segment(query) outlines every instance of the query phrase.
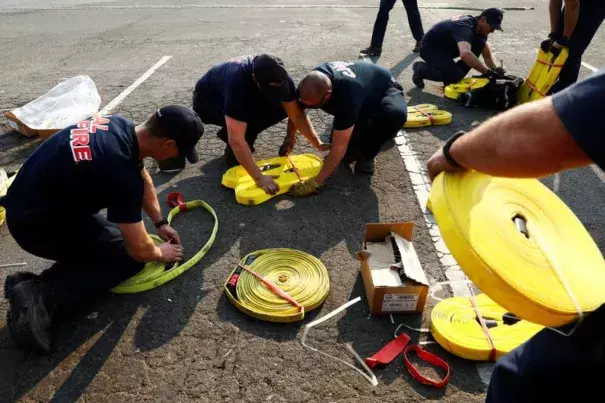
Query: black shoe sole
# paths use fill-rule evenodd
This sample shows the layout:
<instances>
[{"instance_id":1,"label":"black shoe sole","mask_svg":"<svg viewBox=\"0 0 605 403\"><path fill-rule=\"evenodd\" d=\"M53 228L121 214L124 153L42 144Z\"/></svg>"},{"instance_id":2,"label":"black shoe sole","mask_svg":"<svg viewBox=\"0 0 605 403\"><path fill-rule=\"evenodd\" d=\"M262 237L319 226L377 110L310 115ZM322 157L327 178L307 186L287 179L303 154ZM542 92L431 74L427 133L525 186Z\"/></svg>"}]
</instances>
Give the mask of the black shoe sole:
<instances>
[{"instance_id":1,"label":"black shoe sole","mask_svg":"<svg viewBox=\"0 0 605 403\"><path fill-rule=\"evenodd\" d=\"M45 354L49 353L51 349L51 337L48 331L50 327L51 318L44 304L42 295L23 292L25 290L13 289L9 290L8 296L11 306L7 316L7 322L10 334L19 348L36 352L36 353Z\"/></svg>"}]
</instances>

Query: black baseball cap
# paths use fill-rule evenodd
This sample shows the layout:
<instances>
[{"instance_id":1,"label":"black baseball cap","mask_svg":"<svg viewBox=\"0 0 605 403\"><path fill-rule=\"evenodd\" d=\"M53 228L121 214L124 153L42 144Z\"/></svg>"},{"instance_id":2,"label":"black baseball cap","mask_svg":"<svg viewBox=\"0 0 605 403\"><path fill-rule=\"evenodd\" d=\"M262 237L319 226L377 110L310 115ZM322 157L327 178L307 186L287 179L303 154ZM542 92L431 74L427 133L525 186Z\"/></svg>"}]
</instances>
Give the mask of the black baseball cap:
<instances>
[{"instance_id":1,"label":"black baseball cap","mask_svg":"<svg viewBox=\"0 0 605 403\"><path fill-rule=\"evenodd\" d=\"M204 133L204 127L200 118L196 112L189 108L181 105L170 105L156 110L156 116L165 136L175 141L177 145L180 155L186 158L191 163L195 163L200 159L195 147L197 143Z\"/></svg>"},{"instance_id":2,"label":"black baseball cap","mask_svg":"<svg viewBox=\"0 0 605 403\"><path fill-rule=\"evenodd\" d=\"M277 57L267 54L259 54L253 60L253 74L262 91L271 98L280 101L287 99L290 91L288 83L288 74L281 59Z\"/></svg>"},{"instance_id":3,"label":"black baseball cap","mask_svg":"<svg viewBox=\"0 0 605 403\"><path fill-rule=\"evenodd\" d=\"M485 16L488 23L494 29L502 31L501 25L503 18L504 13L501 9L497 8L489 8L480 13L480 18Z\"/></svg>"}]
</instances>

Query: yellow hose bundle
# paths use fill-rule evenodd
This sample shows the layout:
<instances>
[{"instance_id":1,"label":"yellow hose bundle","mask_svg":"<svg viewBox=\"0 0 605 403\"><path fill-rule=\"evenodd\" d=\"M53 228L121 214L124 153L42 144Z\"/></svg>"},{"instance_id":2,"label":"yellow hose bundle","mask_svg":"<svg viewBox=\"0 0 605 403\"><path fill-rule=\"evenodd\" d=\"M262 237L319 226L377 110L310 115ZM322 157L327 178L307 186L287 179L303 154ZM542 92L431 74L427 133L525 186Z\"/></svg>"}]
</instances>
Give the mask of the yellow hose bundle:
<instances>
[{"instance_id":1,"label":"yellow hose bundle","mask_svg":"<svg viewBox=\"0 0 605 403\"><path fill-rule=\"evenodd\" d=\"M537 59L524 83L519 90L517 95L518 103L523 103L544 98L554 84L558 77L561 70L567 59L570 51L566 47L561 50L558 56L554 56L552 52L545 52L539 47L538 52Z\"/></svg>"},{"instance_id":2,"label":"yellow hose bundle","mask_svg":"<svg viewBox=\"0 0 605 403\"><path fill-rule=\"evenodd\" d=\"M452 119L452 113L443 110L439 110L436 105L428 104L420 104L415 106L411 106L407 108L407 120L403 128L413 128L430 126L445 125L451 123Z\"/></svg>"},{"instance_id":3,"label":"yellow hose bundle","mask_svg":"<svg viewBox=\"0 0 605 403\"><path fill-rule=\"evenodd\" d=\"M274 322L291 322L303 320L305 312L311 311L321 305L328 295L329 289L329 276L326 268L320 260L310 254L297 250L282 248L255 251L245 256L231 274L225 283L224 287L227 297L239 310L257 319ZM285 292L292 300L300 305L300 309L268 287L257 276L261 277L268 282L269 286L279 288L280 292ZM247 271L242 269L242 266L254 272L256 276Z\"/></svg>"},{"instance_id":4,"label":"yellow hose bundle","mask_svg":"<svg viewBox=\"0 0 605 403\"><path fill-rule=\"evenodd\" d=\"M429 198L429 202L445 242L462 269L480 290L500 305L520 318L547 326L554 327L569 323L578 318L578 310L589 312L599 307L605 300L605 261L597 246L582 224L569 208L553 193L536 179L517 179L497 178L471 171L461 173L441 173L434 181Z\"/></svg>"},{"instance_id":5,"label":"yellow hose bundle","mask_svg":"<svg viewBox=\"0 0 605 403\"><path fill-rule=\"evenodd\" d=\"M272 176L281 189L274 195L269 195L262 189L257 186L255 182L241 165L231 168L224 173L222 180L222 185L229 188L235 189L235 195L238 203L246 205L257 205L266 201L278 195L287 193L292 185L298 183L300 179L305 180L309 179L318 175L321 170L323 163L321 158L312 154L304 154L300 155L292 155L288 157L278 157L260 161L256 163L264 175Z\"/></svg>"},{"instance_id":6,"label":"yellow hose bundle","mask_svg":"<svg viewBox=\"0 0 605 403\"><path fill-rule=\"evenodd\" d=\"M474 89L482 88L490 82L488 78L471 77L469 78L465 78L460 82L455 84L451 84L445 87L444 91L444 95L448 98L456 100L460 97L460 95L468 92Z\"/></svg>"},{"instance_id":7,"label":"yellow hose bundle","mask_svg":"<svg viewBox=\"0 0 605 403\"><path fill-rule=\"evenodd\" d=\"M210 237L204 246L190 259L183 263L177 262L167 269L167 264L163 262L150 262L145 265L142 271L112 289L112 293L123 294L136 293L146 291L157 287L175 278L198 263L201 259L208 251L214 243L218 229L218 219L216 214L210 205L201 200L197 200L185 203L187 209L205 208L214 218L214 225ZM167 219L169 223L181 211L181 207L177 206L170 211ZM157 244L165 241L154 235L150 235Z\"/></svg>"},{"instance_id":8,"label":"yellow hose bundle","mask_svg":"<svg viewBox=\"0 0 605 403\"><path fill-rule=\"evenodd\" d=\"M446 350L453 354L466 359L481 361L496 360L528 340L544 327L543 326L522 320L509 324L505 324L504 316L508 314L506 310L494 302L484 293L475 297L476 306L484 320L488 322L488 331L494 346L494 353L492 353L492 346L478 320L477 315L469 298L461 297L448 298L440 302L431 310L431 332L436 341Z\"/></svg>"},{"instance_id":9,"label":"yellow hose bundle","mask_svg":"<svg viewBox=\"0 0 605 403\"><path fill-rule=\"evenodd\" d=\"M5 196L10 186L16 177L16 173L9 178L7 174L4 170L0 168L0 197ZM6 216L6 212L4 207L0 206L0 227L4 223Z\"/></svg>"}]
</instances>

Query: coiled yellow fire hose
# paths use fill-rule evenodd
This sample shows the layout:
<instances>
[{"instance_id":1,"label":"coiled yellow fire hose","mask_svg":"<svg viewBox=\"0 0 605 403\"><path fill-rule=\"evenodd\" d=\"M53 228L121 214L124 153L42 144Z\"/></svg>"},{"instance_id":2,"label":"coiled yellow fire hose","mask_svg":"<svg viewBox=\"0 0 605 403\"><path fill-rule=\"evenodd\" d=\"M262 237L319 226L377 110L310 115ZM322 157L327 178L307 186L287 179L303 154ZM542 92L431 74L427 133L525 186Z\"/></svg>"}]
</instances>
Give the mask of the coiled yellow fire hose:
<instances>
[{"instance_id":1,"label":"coiled yellow fire hose","mask_svg":"<svg viewBox=\"0 0 605 403\"><path fill-rule=\"evenodd\" d=\"M428 104L420 104L415 106L411 106L407 108L407 119L404 128L411 128L431 126L444 125L451 123L452 119L452 113L443 110L439 110L436 105Z\"/></svg>"},{"instance_id":2,"label":"coiled yellow fire hose","mask_svg":"<svg viewBox=\"0 0 605 403\"><path fill-rule=\"evenodd\" d=\"M477 308L486 322L491 342L486 335L469 298L461 297L448 298L438 303L431 311L431 332L436 341L446 350L453 354L466 359L481 361L496 360L528 340L544 327L543 326L522 320L508 322L506 310L494 302L484 293L475 297L475 301Z\"/></svg>"},{"instance_id":3,"label":"coiled yellow fire hose","mask_svg":"<svg viewBox=\"0 0 605 403\"><path fill-rule=\"evenodd\" d=\"M225 292L229 300L240 310L248 315L261 320L275 322L293 322L302 320L306 312L313 310L323 303L329 292L329 276L326 268L320 260L309 254L298 250L282 248L255 251L245 256L231 274L224 285Z\"/></svg>"},{"instance_id":4,"label":"coiled yellow fire hose","mask_svg":"<svg viewBox=\"0 0 605 403\"><path fill-rule=\"evenodd\" d=\"M4 170L0 168L0 197L5 196L10 186L16 177L16 173L8 177L8 174ZM4 223L6 216L6 212L4 207L0 206L0 227Z\"/></svg>"},{"instance_id":5,"label":"coiled yellow fire hose","mask_svg":"<svg viewBox=\"0 0 605 403\"><path fill-rule=\"evenodd\" d=\"M264 175L272 176L279 187L279 191L274 195L267 194L263 189L259 188L242 165L231 168L224 173L222 180L222 185L226 187L234 189L237 202L244 205L257 205L266 201L274 197L288 192L291 186L301 181L317 176L321 170L323 162L318 156L311 154L303 154L299 155L292 155L288 157L278 157L260 161L257 161L257 165Z\"/></svg>"},{"instance_id":6,"label":"coiled yellow fire hose","mask_svg":"<svg viewBox=\"0 0 605 403\"><path fill-rule=\"evenodd\" d=\"M187 261L183 263L178 262L168 268L166 263L162 262L150 262L146 264L141 272L113 288L111 291L118 294L126 294L142 292L152 289L164 284L180 275L198 263L205 255L214 243L218 229L218 218L213 208L202 200L197 200L184 203L179 193L170 193L169 198L170 205L175 207L168 214L167 220L170 224L173 218L179 213L190 209L203 208L209 212L214 218L214 225L209 238L205 245L191 258ZM164 242L162 239L154 235L150 235L157 244Z\"/></svg>"},{"instance_id":7,"label":"coiled yellow fire hose","mask_svg":"<svg viewBox=\"0 0 605 403\"><path fill-rule=\"evenodd\" d=\"M517 96L518 103L523 103L540 99L546 96L557 79L561 70L570 54L568 48L564 47L556 57L552 52L545 52L539 47L536 61L524 83L519 90Z\"/></svg>"},{"instance_id":8,"label":"coiled yellow fire hose","mask_svg":"<svg viewBox=\"0 0 605 403\"><path fill-rule=\"evenodd\" d=\"M501 306L520 318L546 326L557 327L571 322L581 317L583 312L591 312L605 302L605 261L597 246L582 224L569 208L553 193L536 179L518 179L496 178L473 171L439 174L433 183L429 199L429 207L433 213L445 242L462 269L480 290Z\"/></svg>"},{"instance_id":9,"label":"coiled yellow fire hose","mask_svg":"<svg viewBox=\"0 0 605 403\"><path fill-rule=\"evenodd\" d=\"M464 94L474 89L482 88L489 83L489 78L469 77L470 78L465 78L461 81L457 83L446 86L444 90L444 95L448 98L455 100L459 98L461 94Z\"/></svg>"}]
</instances>

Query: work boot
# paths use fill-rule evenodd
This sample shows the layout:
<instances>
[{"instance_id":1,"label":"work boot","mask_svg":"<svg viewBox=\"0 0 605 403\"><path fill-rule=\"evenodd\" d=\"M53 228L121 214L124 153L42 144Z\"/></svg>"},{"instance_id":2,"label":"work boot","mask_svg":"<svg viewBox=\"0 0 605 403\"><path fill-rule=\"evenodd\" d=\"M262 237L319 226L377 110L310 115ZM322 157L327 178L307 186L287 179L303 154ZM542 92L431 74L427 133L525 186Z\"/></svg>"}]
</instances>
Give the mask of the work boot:
<instances>
[{"instance_id":1,"label":"work boot","mask_svg":"<svg viewBox=\"0 0 605 403\"><path fill-rule=\"evenodd\" d=\"M9 290L8 297L10 303L10 307L7 316L7 322L10 334L19 348L40 353L49 353L51 346L51 339L50 330L52 315L55 309L51 295L51 291L48 285L41 280L35 279L20 282Z\"/></svg>"},{"instance_id":2,"label":"work boot","mask_svg":"<svg viewBox=\"0 0 605 403\"><path fill-rule=\"evenodd\" d=\"M415 53L419 53L421 49L421 41L417 41L414 48L413 48L412 52Z\"/></svg>"},{"instance_id":3,"label":"work boot","mask_svg":"<svg viewBox=\"0 0 605 403\"><path fill-rule=\"evenodd\" d=\"M423 79L423 75L422 71L424 67L425 63L423 62L415 62L413 65L413 75L412 80L416 87L423 89L425 86Z\"/></svg>"},{"instance_id":4,"label":"work boot","mask_svg":"<svg viewBox=\"0 0 605 403\"><path fill-rule=\"evenodd\" d=\"M232 149L229 145L227 145L224 150L224 154L223 156L225 160L226 165L230 168L239 165L239 163Z\"/></svg>"},{"instance_id":5,"label":"work boot","mask_svg":"<svg viewBox=\"0 0 605 403\"><path fill-rule=\"evenodd\" d=\"M382 49L381 47L376 47L370 46L366 48L361 50L360 53L362 55L371 57L375 56L378 57L381 55Z\"/></svg>"},{"instance_id":6,"label":"work boot","mask_svg":"<svg viewBox=\"0 0 605 403\"><path fill-rule=\"evenodd\" d=\"M30 280L38 278L38 275L30 272L17 272L6 277L4 285L4 294L5 298L7 298L13 287L20 283L24 281Z\"/></svg>"},{"instance_id":7,"label":"work boot","mask_svg":"<svg viewBox=\"0 0 605 403\"><path fill-rule=\"evenodd\" d=\"M361 156L357 161L355 165L355 173L358 174L364 174L371 175L374 173L375 167L375 162L374 158L369 158Z\"/></svg>"},{"instance_id":8,"label":"work boot","mask_svg":"<svg viewBox=\"0 0 605 403\"><path fill-rule=\"evenodd\" d=\"M164 160L158 161L159 170L165 173L173 173L181 171L185 168L185 157L181 156L177 156Z\"/></svg>"}]
</instances>

